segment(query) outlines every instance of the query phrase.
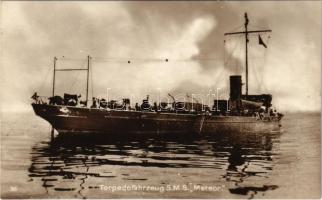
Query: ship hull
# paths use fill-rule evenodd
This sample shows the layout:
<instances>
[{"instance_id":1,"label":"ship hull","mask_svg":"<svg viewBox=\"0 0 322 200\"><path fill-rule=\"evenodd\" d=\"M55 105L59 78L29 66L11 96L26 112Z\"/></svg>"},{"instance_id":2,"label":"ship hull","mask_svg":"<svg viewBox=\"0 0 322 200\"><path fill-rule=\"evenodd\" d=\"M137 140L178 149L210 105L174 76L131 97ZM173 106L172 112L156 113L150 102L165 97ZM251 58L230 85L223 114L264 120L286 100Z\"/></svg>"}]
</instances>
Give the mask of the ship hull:
<instances>
[{"instance_id":1,"label":"ship hull","mask_svg":"<svg viewBox=\"0 0 322 200\"><path fill-rule=\"evenodd\" d=\"M122 135L151 134L155 135L166 134L174 135L183 134L219 134L227 132L265 132L279 129L279 121L275 120L265 121L256 119L255 117L235 116L217 116L188 114L153 112L147 112L116 110L93 109L69 106L50 105L40 104L32 104L34 110L37 115L49 122L60 134L81 133L111 134Z\"/></svg>"}]
</instances>

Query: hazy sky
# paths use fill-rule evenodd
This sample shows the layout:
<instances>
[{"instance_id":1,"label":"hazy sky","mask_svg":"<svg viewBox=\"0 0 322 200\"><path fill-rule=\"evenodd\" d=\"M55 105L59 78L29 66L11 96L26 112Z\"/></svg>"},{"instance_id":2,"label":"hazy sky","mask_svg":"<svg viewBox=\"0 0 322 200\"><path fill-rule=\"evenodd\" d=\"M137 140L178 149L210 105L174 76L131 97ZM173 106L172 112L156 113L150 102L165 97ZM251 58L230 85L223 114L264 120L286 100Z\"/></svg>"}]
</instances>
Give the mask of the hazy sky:
<instances>
[{"instance_id":1,"label":"hazy sky","mask_svg":"<svg viewBox=\"0 0 322 200\"><path fill-rule=\"evenodd\" d=\"M207 94L210 88L215 92L218 87L223 91L227 90L228 75L244 73L244 39L238 36L224 37L225 31L243 31L244 12L248 12L250 20L249 29L273 29L272 34L262 34L263 41L267 43L268 48L258 45L258 34L250 36L250 62L249 71L250 93L273 93L273 102L279 110L289 110L316 111L320 109L321 87L321 1L272 2L268 1L263 2L249 1L213 2L209 1L201 2L148 2L144 1L134 2L84 2L58 2L50 1L18 2L1 1L1 104L3 111L30 110L30 97L36 90L41 95L47 96L51 95L53 57L58 56L57 67L86 67L86 56L90 54L93 58L91 64L91 95L104 97L108 87L111 98L126 96L137 102L149 94L154 97L159 93L164 96L169 92L175 94L184 93ZM65 73L58 72L57 77L57 93L69 92L84 93L85 83L85 72ZM165 62L166 57L170 62Z\"/></svg>"}]
</instances>

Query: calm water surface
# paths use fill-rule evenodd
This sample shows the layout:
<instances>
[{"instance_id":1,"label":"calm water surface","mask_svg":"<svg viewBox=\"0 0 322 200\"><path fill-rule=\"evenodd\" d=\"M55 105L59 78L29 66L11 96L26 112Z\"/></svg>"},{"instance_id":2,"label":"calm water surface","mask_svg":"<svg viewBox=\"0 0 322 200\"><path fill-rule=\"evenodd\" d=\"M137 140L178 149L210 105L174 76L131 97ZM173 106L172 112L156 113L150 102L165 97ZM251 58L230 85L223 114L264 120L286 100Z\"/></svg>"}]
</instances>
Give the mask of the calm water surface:
<instances>
[{"instance_id":1,"label":"calm water surface","mask_svg":"<svg viewBox=\"0 0 322 200\"><path fill-rule=\"evenodd\" d=\"M283 120L282 131L269 133L255 134L235 134L197 137L173 138L136 138L121 140L115 138L81 137L57 137L54 142L50 144L50 126L43 120L33 114L3 114L1 125L1 198L8 198L244 198L320 198L320 114L287 114Z\"/></svg>"}]
</instances>

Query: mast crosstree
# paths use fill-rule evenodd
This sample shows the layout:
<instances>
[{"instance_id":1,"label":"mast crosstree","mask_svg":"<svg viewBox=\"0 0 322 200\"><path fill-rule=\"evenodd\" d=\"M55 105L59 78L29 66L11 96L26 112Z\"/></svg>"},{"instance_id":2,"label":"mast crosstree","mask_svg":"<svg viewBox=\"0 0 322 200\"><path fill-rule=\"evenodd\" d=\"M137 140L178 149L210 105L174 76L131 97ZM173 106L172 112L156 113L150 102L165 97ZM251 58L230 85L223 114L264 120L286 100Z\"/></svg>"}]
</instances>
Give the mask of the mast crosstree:
<instances>
[{"instance_id":1,"label":"mast crosstree","mask_svg":"<svg viewBox=\"0 0 322 200\"><path fill-rule=\"evenodd\" d=\"M245 29L244 31L238 32L231 32L223 34L226 35L241 35L241 34L245 35L245 67L246 73L245 71L246 77L246 97L248 94L248 45L249 41L248 36L249 34L258 33L272 32L273 31L269 29L259 30L253 30L249 31L248 28L249 21L247 13L244 14L245 21L244 25Z\"/></svg>"},{"instance_id":2,"label":"mast crosstree","mask_svg":"<svg viewBox=\"0 0 322 200\"><path fill-rule=\"evenodd\" d=\"M88 54L87 59L87 68L61 68L57 69L56 67L56 63L58 59L57 57L54 57L54 62L53 79L52 95L54 98L55 94L55 82L56 76L55 76L57 71L87 71L86 88L86 100L85 104L87 107L88 103L88 98L89 82L90 64L91 57Z\"/></svg>"}]
</instances>

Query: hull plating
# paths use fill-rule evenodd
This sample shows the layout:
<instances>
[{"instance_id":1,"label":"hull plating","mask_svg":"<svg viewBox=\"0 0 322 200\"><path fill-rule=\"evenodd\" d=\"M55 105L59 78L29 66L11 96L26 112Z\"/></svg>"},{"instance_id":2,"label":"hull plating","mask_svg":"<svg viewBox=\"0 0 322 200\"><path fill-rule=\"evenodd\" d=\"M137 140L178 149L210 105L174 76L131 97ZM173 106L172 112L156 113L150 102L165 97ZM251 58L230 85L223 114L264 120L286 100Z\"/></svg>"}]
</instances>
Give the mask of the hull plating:
<instances>
[{"instance_id":1,"label":"hull plating","mask_svg":"<svg viewBox=\"0 0 322 200\"><path fill-rule=\"evenodd\" d=\"M237 116L209 116L189 114L169 113L145 112L117 110L90 109L86 108L63 106L36 104L32 104L34 110L36 114L46 120L60 133L91 133L114 134L127 134L125 135L134 134L169 134L173 135L180 134L187 134L191 133L198 134L208 134L230 132L265 132L279 129L279 122L276 120L265 121L256 119L255 117Z\"/></svg>"}]
</instances>

